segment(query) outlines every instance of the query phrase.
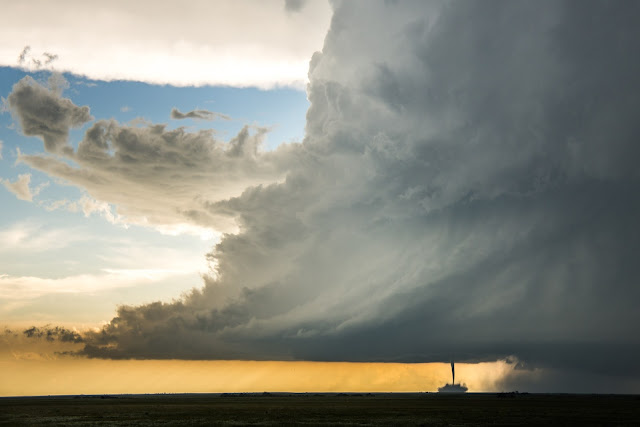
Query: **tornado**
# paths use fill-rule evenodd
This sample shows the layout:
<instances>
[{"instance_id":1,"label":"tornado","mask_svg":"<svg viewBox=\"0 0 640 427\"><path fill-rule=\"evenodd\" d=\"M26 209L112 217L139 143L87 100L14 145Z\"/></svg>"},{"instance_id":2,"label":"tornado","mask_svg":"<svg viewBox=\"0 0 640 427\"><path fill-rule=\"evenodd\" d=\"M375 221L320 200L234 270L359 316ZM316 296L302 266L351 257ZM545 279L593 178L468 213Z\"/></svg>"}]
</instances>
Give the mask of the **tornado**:
<instances>
[{"instance_id":1,"label":"tornado","mask_svg":"<svg viewBox=\"0 0 640 427\"><path fill-rule=\"evenodd\" d=\"M455 384L455 370L454 363L452 360L451 364L452 378L452 384Z\"/></svg>"},{"instance_id":2,"label":"tornado","mask_svg":"<svg viewBox=\"0 0 640 427\"><path fill-rule=\"evenodd\" d=\"M455 384L455 366L453 361L451 361L452 383L450 384L446 384L443 386L438 388L438 392L443 393L464 393L468 391L468 388L463 384Z\"/></svg>"}]
</instances>

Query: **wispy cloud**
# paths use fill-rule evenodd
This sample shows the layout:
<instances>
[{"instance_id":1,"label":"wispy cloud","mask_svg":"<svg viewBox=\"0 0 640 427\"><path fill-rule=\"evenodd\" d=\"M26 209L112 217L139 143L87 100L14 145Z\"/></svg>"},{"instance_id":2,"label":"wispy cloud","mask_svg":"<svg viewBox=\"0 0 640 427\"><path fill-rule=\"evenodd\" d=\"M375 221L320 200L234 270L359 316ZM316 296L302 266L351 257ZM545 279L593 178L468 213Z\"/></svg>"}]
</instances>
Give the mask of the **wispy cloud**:
<instances>
[{"instance_id":1,"label":"wispy cloud","mask_svg":"<svg viewBox=\"0 0 640 427\"><path fill-rule=\"evenodd\" d=\"M32 189L30 186L31 180L31 174L27 173L28 174L20 174L15 181L5 180L0 180L7 190L14 194L18 199L31 202L35 196L36 196L40 193L42 189L46 188L50 183L45 182Z\"/></svg>"},{"instance_id":2,"label":"wispy cloud","mask_svg":"<svg viewBox=\"0 0 640 427\"><path fill-rule=\"evenodd\" d=\"M0 240L3 244L0 248L0 253L3 257L39 254L55 259L54 257L74 259L79 263L74 270L80 273L69 275L45 271L35 265L30 268L28 275L12 274L2 274L0 278L0 295L5 301L0 305L0 309L8 309L5 303L24 301L46 295L64 293L84 294L121 288L152 285L172 278L179 282L188 276L195 277L209 272L211 266L200 252L201 249L188 250L171 247L174 243L169 240L146 243L133 238L96 235L90 232L84 227L53 228L31 221L24 221L0 230ZM87 243L93 248L90 257L78 257L77 252L79 248L84 251ZM59 258L55 263L63 263Z\"/></svg>"},{"instance_id":3,"label":"wispy cloud","mask_svg":"<svg viewBox=\"0 0 640 427\"><path fill-rule=\"evenodd\" d=\"M31 276L13 276L4 274L0 275L0 297L6 301L32 299L45 295L63 293L74 293L78 294L91 293L126 287L133 287L152 284L170 277L177 277L193 273L193 271L187 271L183 268L179 269L164 269L131 269L127 270L117 269L105 269L101 274L83 274L58 278L50 278Z\"/></svg>"},{"instance_id":4,"label":"wispy cloud","mask_svg":"<svg viewBox=\"0 0 640 427\"><path fill-rule=\"evenodd\" d=\"M26 252L40 252L63 248L75 242L91 238L87 231L79 227L54 228L46 227L42 224L32 221L22 221L4 228L0 228L0 239L3 243L0 247L0 253L5 252L25 251Z\"/></svg>"},{"instance_id":5,"label":"wispy cloud","mask_svg":"<svg viewBox=\"0 0 640 427\"><path fill-rule=\"evenodd\" d=\"M27 46L24 47L19 55L18 60L18 64L23 66L26 61L27 56L29 53L31 49L31 47L27 45Z\"/></svg>"},{"instance_id":6,"label":"wispy cloud","mask_svg":"<svg viewBox=\"0 0 640 427\"><path fill-rule=\"evenodd\" d=\"M180 112L177 108L172 108L170 116L173 119L187 119L210 120L222 119L225 120L230 120L231 118L227 115L220 113L199 109L194 110L184 113Z\"/></svg>"},{"instance_id":7,"label":"wispy cloud","mask_svg":"<svg viewBox=\"0 0 640 427\"><path fill-rule=\"evenodd\" d=\"M76 331L70 330L66 328L57 326L53 327L48 326L42 327L37 327L33 326L24 330L22 333L28 338L43 338L48 341L58 340L62 342L66 342L79 343L83 341L81 335Z\"/></svg>"}]
</instances>

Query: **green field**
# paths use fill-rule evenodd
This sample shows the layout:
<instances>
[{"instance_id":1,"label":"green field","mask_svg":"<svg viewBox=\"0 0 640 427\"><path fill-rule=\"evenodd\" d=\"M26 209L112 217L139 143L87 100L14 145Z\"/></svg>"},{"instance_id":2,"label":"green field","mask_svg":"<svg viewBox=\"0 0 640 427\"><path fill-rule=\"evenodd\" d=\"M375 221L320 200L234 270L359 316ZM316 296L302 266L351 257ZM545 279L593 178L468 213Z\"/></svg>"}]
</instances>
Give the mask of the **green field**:
<instances>
[{"instance_id":1,"label":"green field","mask_svg":"<svg viewBox=\"0 0 640 427\"><path fill-rule=\"evenodd\" d=\"M481 394L447 395L431 393L411 394L308 394L265 393L261 394L232 394L76 396L34 397L12 397L0 398L0 425L128 425L132 426L161 425L401 425L465 426L470 425L514 426L521 425L640 425L640 396L523 394Z\"/></svg>"}]
</instances>

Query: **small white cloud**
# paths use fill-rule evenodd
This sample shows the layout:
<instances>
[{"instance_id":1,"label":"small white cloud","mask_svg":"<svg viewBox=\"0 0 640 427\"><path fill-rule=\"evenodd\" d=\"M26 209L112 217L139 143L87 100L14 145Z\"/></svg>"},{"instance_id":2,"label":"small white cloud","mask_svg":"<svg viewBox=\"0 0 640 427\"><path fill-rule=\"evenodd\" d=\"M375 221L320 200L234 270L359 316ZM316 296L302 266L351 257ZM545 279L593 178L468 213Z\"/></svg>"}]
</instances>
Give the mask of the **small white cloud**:
<instances>
[{"instance_id":1,"label":"small white cloud","mask_svg":"<svg viewBox=\"0 0 640 427\"><path fill-rule=\"evenodd\" d=\"M45 210L50 212L53 211L65 208L67 208L67 210L74 211L68 208L70 202L65 199L61 199L63 200L58 200L51 202L50 201L42 202L40 204Z\"/></svg>"},{"instance_id":2,"label":"small white cloud","mask_svg":"<svg viewBox=\"0 0 640 427\"><path fill-rule=\"evenodd\" d=\"M121 113L122 112L127 112L131 111L131 107L127 105L125 105L120 108Z\"/></svg>"},{"instance_id":3,"label":"small white cloud","mask_svg":"<svg viewBox=\"0 0 640 427\"><path fill-rule=\"evenodd\" d=\"M31 191L29 186L31 179L31 174L20 174L17 180L12 182L8 180L2 180L3 185L19 199L32 202L33 197L36 193Z\"/></svg>"},{"instance_id":4,"label":"small white cloud","mask_svg":"<svg viewBox=\"0 0 640 427\"><path fill-rule=\"evenodd\" d=\"M89 81L86 81L78 80L73 83L80 86L92 87L96 87L97 85L97 83Z\"/></svg>"},{"instance_id":5,"label":"small white cloud","mask_svg":"<svg viewBox=\"0 0 640 427\"><path fill-rule=\"evenodd\" d=\"M31 178L31 174L20 174L16 181L12 182L9 180L0 180L7 189L14 194L15 194L18 199L24 200L29 202L33 201L33 197L37 196L40 192L50 184L48 181L44 182L40 184L32 190L30 187Z\"/></svg>"},{"instance_id":6,"label":"small white cloud","mask_svg":"<svg viewBox=\"0 0 640 427\"><path fill-rule=\"evenodd\" d=\"M113 212L111 207L108 203L99 201L85 196L78 201L78 203L83 212L86 218L95 213L99 214L106 219L109 223L115 224L119 222L117 216Z\"/></svg>"},{"instance_id":7,"label":"small white cloud","mask_svg":"<svg viewBox=\"0 0 640 427\"><path fill-rule=\"evenodd\" d=\"M47 211L51 211L63 209L72 212L82 211L85 217L89 217L94 214L96 214L102 217L112 224L117 225L121 225L126 228L128 225L123 217L114 212L112 207L109 203L97 200L88 196L84 196L76 201L71 201L64 199L51 202L42 205Z\"/></svg>"}]
</instances>

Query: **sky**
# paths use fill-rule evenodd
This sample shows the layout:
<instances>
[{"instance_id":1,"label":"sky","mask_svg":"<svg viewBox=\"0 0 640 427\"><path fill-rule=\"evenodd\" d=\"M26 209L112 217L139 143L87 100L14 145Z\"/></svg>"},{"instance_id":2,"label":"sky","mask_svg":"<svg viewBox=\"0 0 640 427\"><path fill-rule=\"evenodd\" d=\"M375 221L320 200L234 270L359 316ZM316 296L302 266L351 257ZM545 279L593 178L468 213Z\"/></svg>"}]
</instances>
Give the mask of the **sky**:
<instances>
[{"instance_id":1,"label":"sky","mask_svg":"<svg viewBox=\"0 0 640 427\"><path fill-rule=\"evenodd\" d=\"M449 361L456 360L456 378L473 391L640 393L640 344L635 325L639 324L640 176L637 169L640 101L640 5L630 2L559 0L542 4L525 1L348 1L194 2L184 5L113 2L103 6L70 0L60 3L29 1L5 6L13 20L0 30L0 205L0 365L13 376L0 387L0 395L203 391L434 391L450 379ZM159 381L153 374L160 367L173 374Z\"/></svg>"}]
</instances>

